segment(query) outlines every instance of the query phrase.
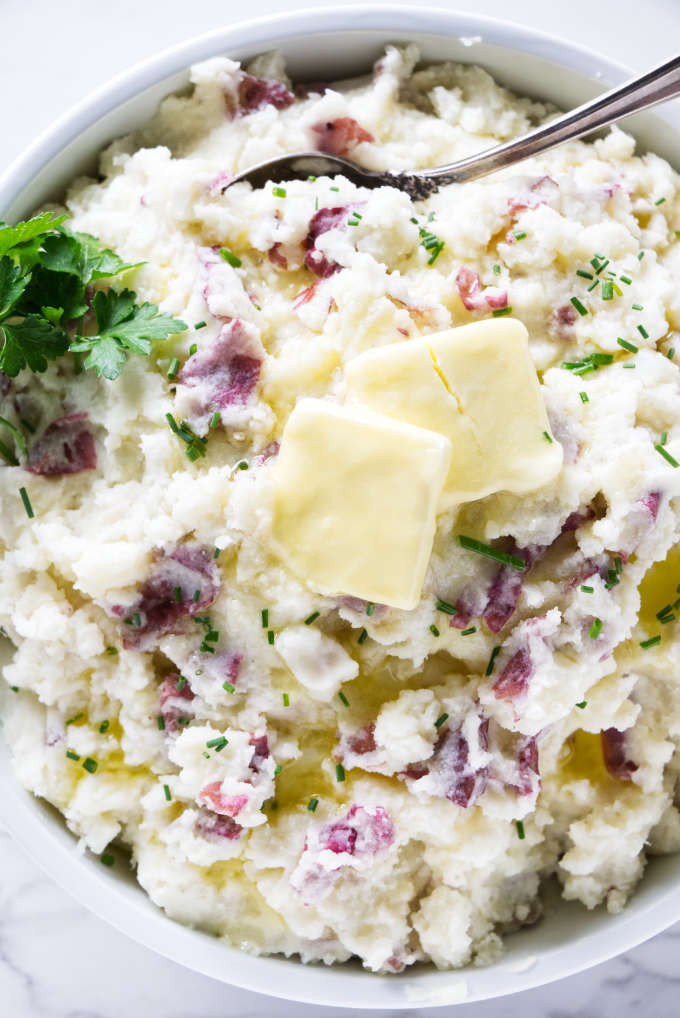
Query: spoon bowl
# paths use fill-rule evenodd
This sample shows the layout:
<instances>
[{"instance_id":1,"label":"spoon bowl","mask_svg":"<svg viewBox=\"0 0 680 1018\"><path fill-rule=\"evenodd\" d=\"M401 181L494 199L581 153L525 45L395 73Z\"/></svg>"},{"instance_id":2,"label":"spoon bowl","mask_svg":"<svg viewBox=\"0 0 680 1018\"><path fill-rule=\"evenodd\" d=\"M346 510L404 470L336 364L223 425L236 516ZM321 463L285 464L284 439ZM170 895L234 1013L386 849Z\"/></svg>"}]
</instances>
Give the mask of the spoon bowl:
<instances>
[{"instance_id":1,"label":"spoon bowl","mask_svg":"<svg viewBox=\"0 0 680 1018\"><path fill-rule=\"evenodd\" d=\"M392 186L404 191L415 201L427 198L441 186L477 179L572 140L587 136L624 118L680 95L680 55L663 64L516 138L453 163L432 169L396 171L379 171L367 169L353 161L338 155L310 151L293 153L262 162L240 173L222 189L222 194L236 183L246 182L256 189L268 183L316 176L341 174L358 186L369 187Z\"/></svg>"}]
</instances>

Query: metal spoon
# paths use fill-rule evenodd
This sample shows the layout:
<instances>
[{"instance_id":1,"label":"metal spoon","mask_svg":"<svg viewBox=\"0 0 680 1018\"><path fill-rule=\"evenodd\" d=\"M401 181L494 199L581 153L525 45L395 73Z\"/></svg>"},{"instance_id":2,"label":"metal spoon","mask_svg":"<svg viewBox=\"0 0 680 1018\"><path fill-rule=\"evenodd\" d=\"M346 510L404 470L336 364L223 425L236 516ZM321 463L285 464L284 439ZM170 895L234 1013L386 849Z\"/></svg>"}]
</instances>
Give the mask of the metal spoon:
<instances>
[{"instance_id":1,"label":"metal spoon","mask_svg":"<svg viewBox=\"0 0 680 1018\"><path fill-rule=\"evenodd\" d=\"M368 187L391 186L404 190L415 200L421 200L436 192L440 186L473 180L552 148L566 141L579 138L605 127L623 118L680 95L680 55L648 72L515 139L447 165L432 169L389 172L365 169L347 158L319 152L298 152L268 160L242 172L223 188L223 192L235 184L244 181L257 188L267 183L314 176L342 174L357 185Z\"/></svg>"}]
</instances>

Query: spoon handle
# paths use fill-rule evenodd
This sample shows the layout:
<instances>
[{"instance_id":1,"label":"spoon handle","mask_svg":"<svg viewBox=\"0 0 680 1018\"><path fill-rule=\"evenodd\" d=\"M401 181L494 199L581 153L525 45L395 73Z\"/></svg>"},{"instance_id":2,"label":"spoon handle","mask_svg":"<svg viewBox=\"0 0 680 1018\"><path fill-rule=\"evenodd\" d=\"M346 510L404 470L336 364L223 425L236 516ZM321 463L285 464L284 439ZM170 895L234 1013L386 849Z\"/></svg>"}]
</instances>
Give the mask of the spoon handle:
<instances>
[{"instance_id":1,"label":"spoon handle","mask_svg":"<svg viewBox=\"0 0 680 1018\"><path fill-rule=\"evenodd\" d=\"M442 184L461 182L475 179L539 153L572 139L576 139L609 125L631 114L636 113L680 94L680 56L676 56L658 67L562 115L551 122L510 141L452 164L429 170L409 171Z\"/></svg>"}]
</instances>

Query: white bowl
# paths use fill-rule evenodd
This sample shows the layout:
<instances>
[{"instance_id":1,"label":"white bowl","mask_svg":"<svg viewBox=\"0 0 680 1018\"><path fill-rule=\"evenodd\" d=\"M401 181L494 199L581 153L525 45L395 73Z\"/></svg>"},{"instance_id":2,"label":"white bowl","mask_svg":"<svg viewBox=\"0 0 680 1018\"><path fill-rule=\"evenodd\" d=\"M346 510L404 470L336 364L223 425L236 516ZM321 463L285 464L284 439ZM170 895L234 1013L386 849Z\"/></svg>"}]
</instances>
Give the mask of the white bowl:
<instances>
[{"instance_id":1,"label":"white bowl","mask_svg":"<svg viewBox=\"0 0 680 1018\"><path fill-rule=\"evenodd\" d=\"M131 874L103 868L97 859L81 853L57 812L22 789L12 775L8 751L0 739L0 819L34 859L77 900L139 942L188 967L233 985L297 1001L369 1009L403 1009L485 999L529 988L578 972L628 949L680 919L680 855L651 860L641 884L623 913L615 917L558 900L540 925L510 936L503 959L487 967L445 973L424 966L393 977L376 976L352 964L330 968L277 958L254 957L227 947L212 937L173 922L150 902ZM415 40L427 61L449 59L480 63L516 91L570 107L629 76L625 69L599 56L527 28L462 13L424 8L356 6L279 15L220 29L159 54L114 80L63 116L0 178L0 217L10 221L28 216L41 202L58 197L72 177L94 166L97 152L109 141L146 121L162 97L187 85L189 64L222 53L241 60L274 48L283 50L293 79L329 80L367 71L385 42ZM627 122L641 144L680 165L680 111L667 107L661 116L644 114Z\"/></svg>"}]
</instances>

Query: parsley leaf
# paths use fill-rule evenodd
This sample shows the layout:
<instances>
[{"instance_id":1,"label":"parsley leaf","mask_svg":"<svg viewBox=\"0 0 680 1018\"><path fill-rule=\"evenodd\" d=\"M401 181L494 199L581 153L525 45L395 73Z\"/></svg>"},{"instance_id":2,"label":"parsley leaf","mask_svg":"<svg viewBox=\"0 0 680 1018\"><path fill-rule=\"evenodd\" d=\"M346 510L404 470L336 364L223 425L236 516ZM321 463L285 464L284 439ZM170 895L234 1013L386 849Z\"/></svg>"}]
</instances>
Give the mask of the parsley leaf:
<instances>
[{"instance_id":1,"label":"parsley leaf","mask_svg":"<svg viewBox=\"0 0 680 1018\"><path fill-rule=\"evenodd\" d=\"M149 355L153 340L164 340L170 335L187 330L185 323L166 314L161 314L157 306L151 303L135 304L136 294L126 289L119 293L112 291L98 291L92 301L97 321L97 334L93 336L83 336L73 341L69 348L73 352L87 352L83 367L94 370L96 374L112 380L117 378L127 358L127 351L145 355Z\"/></svg>"},{"instance_id":2,"label":"parsley leaf","mask_svg":"<svg viewBox=\"0 0 680 1018\"><path fill-rule=\"evenodd\" d=\"M49 233L59 226L66 219L65 215L58 216L51 212L45 212L29 220L21 222L12 227L0 222L0 257L14 249Z\"/></svg>"},{"instance_id":3,"label":"parsley leaf","mask_svg":"<svg viewBox=\"0 0 680 1018\"><path fill-rule=\"evenodd\" d=\"M28 315L21 321L10 324L7 321L0 323L0 332L4 337L4 344L0 353L0 369L10 377L14 377L26 366L37 372L44 372L47 367L47 360L54 360L68 350L68 336L61 328L36 315Z\"/></svg>"},{"instance_id":4,"label":"parsley leaf","mask_svg":"<svg viewBox=\"0 0 680 1018\"><path fill-rule=\"evenodd\" d=\"M26 288L28 278L21 268L15 264L9 257L3 256L0 260L0 319L8 316Z\"/></svg>"},{"instance_id":5,"label":"parsley leaf","mask_svg":"<svg viewBox=\"0 0 680 1018\"><path fill-rule=\"evenodd\" d=\"M125 263L121 258L91 235L84 233L72 233L63 226L59 232L46 238L43 243L40 258L40 264L52 272L66 273L76 276L84 286L94 280L117 274L136 267L144 263Z\"/></svg>"}]
</instances>

